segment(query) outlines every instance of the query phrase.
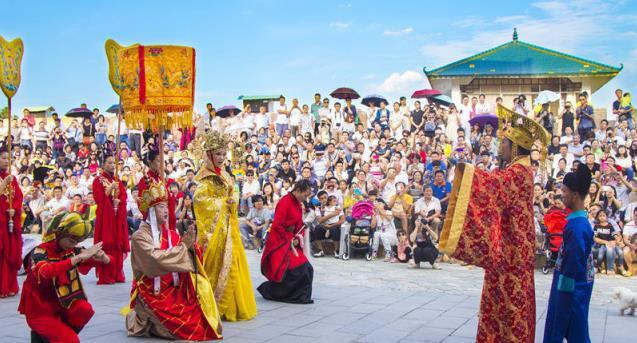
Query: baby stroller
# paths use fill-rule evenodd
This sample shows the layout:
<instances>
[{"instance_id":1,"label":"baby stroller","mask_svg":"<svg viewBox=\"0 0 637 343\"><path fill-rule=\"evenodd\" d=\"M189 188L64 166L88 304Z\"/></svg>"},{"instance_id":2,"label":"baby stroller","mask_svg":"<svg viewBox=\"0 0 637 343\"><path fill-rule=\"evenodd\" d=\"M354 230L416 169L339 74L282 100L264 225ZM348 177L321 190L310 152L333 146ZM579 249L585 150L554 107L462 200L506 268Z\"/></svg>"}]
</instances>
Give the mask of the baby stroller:
<instances>
[{"instance_id":1,"label":"baby stroller","mask_svg":"<svg viewBox=\"0 0 637 343\"><path fill-rule=\"evenodd\" d=\"M358 201L352 208L351 223L349 232L345 234L344 243L345 241L344 252L342 256L343 260L348 260L356 251L364 251L366 260L371 260L372 256L373 231L371 227L372 216L374 215L374 205L370 200Z\"/></svg>"},{"instance_id":2,"label":"baby stroller","mask_svg":"<svg viewBox=\"0 0 637 343\"><path fill-rule=\"evenodd\" d=\"M544 249L546 256L546 261L544 266L542 269L543 274L548 274L553 267L554 269L557 259L558 253L563 241L563 231L567 222L566 218L570 211L553 207L544 215L544 224L546 228L545 236Z\"/></svg>"}]
</instances>

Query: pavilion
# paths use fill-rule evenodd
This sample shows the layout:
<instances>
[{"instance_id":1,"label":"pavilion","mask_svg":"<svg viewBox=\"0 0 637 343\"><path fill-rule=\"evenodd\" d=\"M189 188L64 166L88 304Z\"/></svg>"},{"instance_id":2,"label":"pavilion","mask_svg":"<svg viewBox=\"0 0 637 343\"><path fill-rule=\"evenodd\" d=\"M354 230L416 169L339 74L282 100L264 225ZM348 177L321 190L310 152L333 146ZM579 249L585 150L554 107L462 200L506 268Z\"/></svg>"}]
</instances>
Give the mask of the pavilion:
<instances>
[{"instance_id":1,"label":"pavilion","mask_svg":"<svg viewBox=\"0 0 637 343\"><path fill-rule=\"evenodd\" d=\"M549 90L559 93L561 102L568 100L575 104L578 94L584 91L591 95L622 71L623 65L618 68L538 46L518 40L517 30L514 29L512 41L463 59L432 70L423 69L432 87L451 97L456 104L460 103L462 95L475 96L485 94L489 103L494 104L496 97L502 97L505 106L511 106L513 98L521 94L525 95L530 104L541 90ZM554 103L552 110L556 114L558 104Z\"/></svg>"}]
</instances>

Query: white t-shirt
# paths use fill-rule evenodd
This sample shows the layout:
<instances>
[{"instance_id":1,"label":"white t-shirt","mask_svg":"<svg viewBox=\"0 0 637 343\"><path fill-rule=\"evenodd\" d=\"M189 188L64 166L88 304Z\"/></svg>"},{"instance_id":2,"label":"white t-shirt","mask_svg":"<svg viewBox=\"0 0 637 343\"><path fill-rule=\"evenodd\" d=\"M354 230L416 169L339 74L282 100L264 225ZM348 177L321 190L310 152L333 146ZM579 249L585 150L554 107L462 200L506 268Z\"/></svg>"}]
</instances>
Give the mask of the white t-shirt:
<instances>
[{"instance_id":1,"label":"white t-shirt","mask_svg":"<svg viewBox=\"0 0 637 343\"><path fill-rule=\"evenodd\" d=\"M416 214L420 215L420 213L424 211L428 213L429 212L433 210L438 212L441 211L441 207L439 199L432 197L430 201L428 202L425 201L424 197L416 201L415 205L414 206L414 210Z\"/></svg>"},{"instance_id":2,"label":"white t-shirt","mask_svg":"<svg viewBox=\"0 0 637 343\"><path fill-rule=\"evenodd\" d=\"M319 110L319 118L321 123L325 123L330 121L332 120L331 113L331 112L329 108L321 107Z\"/></svg>"},{"instance_id":3,"label":"white t-shirt","mask_svg":"<svg viewBox=\"0 0 637 343\"><path fill-rule=\"evenodd\" d=\"M301 118L301 114L302 114L301 110L297 107L290 111L289 124L293 126L300 126Z\"/></svg>"},{"instance_id":4,"label":"white t-shirt","mask_svg":"<svg viewBox=\"0 0 637 343\"><path fill-rule=\"evenodd\" d=\"M341 209L338 207L331 206L327 206L321 211L320 207L315 210L315 215L317 219L320 217L333 213L338 210L339 214L323 222L322 224L328 224L330 225L335 224L339 221L340 217L343 213Z\"/></svg>"},{"instance_id":5,"label":"white t-shirt","mask_svg":"<svg viewBox=\"0 0 637 343\"><path fill-rule=\"evenodd\" d=\"M281 105L280 103L276 103L274 106L274 114L275 112L277 116L276 119L276 124L288 124L289 122L289 118L287 114L280 113L277 111L282 110L286 111L289 109L288 108L286 104Z\"/></svg>"},{"instance_id":6,"label":"white t-shirt","mask_svg":"<svg viewBox=\"0 0 637 343\"><path fill-rule=\"evenodd\" d=\"M631 221L626 224L625 225L623 229L623 235L626 236L631 237L635 234L637 234L637 223L634 222L636 221Z\"/></svg>"},{"instance_id":7,"label":"white t-shirt","mask_svg":"<svg viewBox=\"0 0 637 343\"><path fill-rule=\"evenodd\" d=\"M254 120L256 125L256 129L257 131L261 128L265 128L267 129L269 125L270 115L267 113L257 113L254 118Z\"/></svg>"},{"instance_id":8,"label":"white t-shirt","mask_svg":"<svg viewBox=\"0 0 637 343\"><path fill-rule=\"evenodd\" d=\"M47 208L49 208L50 212L54 212L61 208L64 208L64 210L68 210L70 203L70 202L67 198L63 197L61 197L58 201L56 198L52 198L46 205Z\"/></svg>"},{"instance_id":9,"label":"white t-shirt","mask_svg":"<svg viewBox=\"0 0 637 343\"><path fill-rule=\"evenodd\" d=\"M242 195L250 194L254 195L259 194L260 186L258 181L255 177L251 183L246 179L246 180L243 185L242 191Z\"/></svg>"}]
</instances>

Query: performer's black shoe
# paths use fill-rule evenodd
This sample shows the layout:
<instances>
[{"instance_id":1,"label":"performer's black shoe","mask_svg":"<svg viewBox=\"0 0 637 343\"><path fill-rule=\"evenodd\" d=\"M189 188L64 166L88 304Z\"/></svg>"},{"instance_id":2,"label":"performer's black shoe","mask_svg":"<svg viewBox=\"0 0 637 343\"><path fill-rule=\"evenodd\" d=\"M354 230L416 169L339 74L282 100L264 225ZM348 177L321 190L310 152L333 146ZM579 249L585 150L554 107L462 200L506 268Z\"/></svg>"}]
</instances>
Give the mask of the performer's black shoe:
<instances>
[{"instance_id":1,"label":"performer's black shoe","mask_svg":"<svg viewBox=\"0 0 637 343\"><path fill-rule=\"evenodd\" d=\"M31 343L48 343L48 341L47 341L41 337L41 336L34 331L31 331Z\"/></svg>"}]
</instances>

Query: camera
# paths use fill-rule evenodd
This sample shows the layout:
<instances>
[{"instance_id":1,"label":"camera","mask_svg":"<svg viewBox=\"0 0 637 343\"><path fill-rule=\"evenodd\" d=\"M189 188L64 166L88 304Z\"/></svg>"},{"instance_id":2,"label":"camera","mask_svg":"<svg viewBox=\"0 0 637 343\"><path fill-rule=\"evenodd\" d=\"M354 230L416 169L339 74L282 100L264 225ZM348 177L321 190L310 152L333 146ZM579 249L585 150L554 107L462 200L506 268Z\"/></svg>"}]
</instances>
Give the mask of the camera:
<instances>
[{"instance_id":1,"label":"camera","mask_svg":"<svg viewBox=\"0 0 637 343\"><path fill-rule=\"evenodd\" d=\"M425 219L426 218L421 218L420 221L422 225L427 226L430 224L429 220Z\"/></svg>"}]
</instances>

